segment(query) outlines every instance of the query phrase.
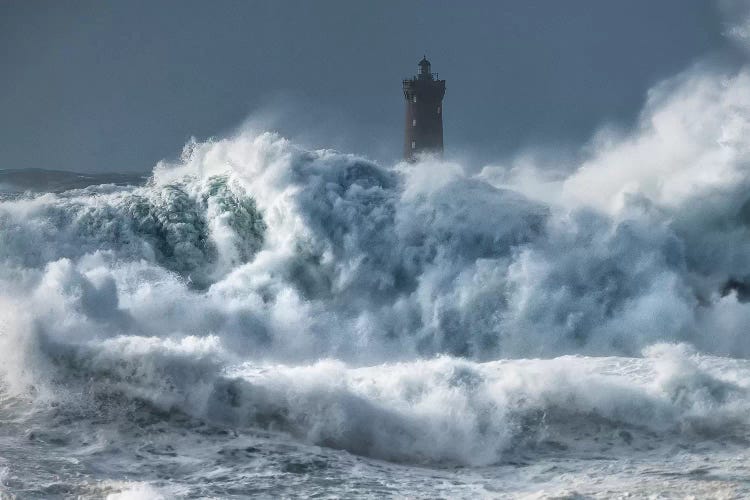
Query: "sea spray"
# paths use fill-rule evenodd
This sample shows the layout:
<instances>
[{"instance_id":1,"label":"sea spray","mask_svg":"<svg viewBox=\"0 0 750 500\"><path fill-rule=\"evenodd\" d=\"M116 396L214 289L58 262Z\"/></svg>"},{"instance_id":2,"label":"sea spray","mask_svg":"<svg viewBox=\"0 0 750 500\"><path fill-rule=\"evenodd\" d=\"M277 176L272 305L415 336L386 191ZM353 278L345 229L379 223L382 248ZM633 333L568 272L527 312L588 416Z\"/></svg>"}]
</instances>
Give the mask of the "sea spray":
<instances>
[{"instance_id":1,"label":"sea spray","mask_svg":"<svg viewBox=\"0 0 750 500\"><path fill-rule=\"evenodd\" d=\"M431 159L388 167L345 153L304 150L272 133L240 133L225 139L190 144L180 162L159 164L144 186L101 185L55 193L17 194L0 202L0 350L2 442L21 464L29 446L55 465L36 473L37 490L2 462L4 480L41 496L54 495L58 471L76 478L100 467L107 477L125 477L131 468L147 479L182 476L172 493L203 495L207 477L214 478L221 496L245 473L260 481L302 473L313 480L358 468L380 483L392 473L437 488L413 468L380 470L398 463L438 467L525 467L547 482L535 467L561 458L599 466L614 457L630 456L645 475L667 455L682 469L710 454L723 469L746 448L750 381L748 321L748 133L747 72L725 75L686 74L655 90L635 131L630 136L595 140L582 165L559 179L492 165L475 174L457 163ZM86 481L75 484L80 494L92 494Z\"/></svg>"}]
</instances>

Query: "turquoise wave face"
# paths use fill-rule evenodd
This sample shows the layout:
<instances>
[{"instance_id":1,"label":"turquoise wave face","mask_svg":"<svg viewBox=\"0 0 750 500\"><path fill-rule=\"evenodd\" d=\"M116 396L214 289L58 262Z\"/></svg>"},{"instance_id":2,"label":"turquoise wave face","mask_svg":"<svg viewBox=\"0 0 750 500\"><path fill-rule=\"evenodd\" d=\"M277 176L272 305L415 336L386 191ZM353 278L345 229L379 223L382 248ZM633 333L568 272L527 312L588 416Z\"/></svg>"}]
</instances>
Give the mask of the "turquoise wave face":
<instances>
[{"instance_id":1,"label":"turquoise wave face","mask_svg":"<svg viewBox=\"0 0 750 500\"><path fill-rule=\"evenodd\" d=\"M61 258L78 259L90 252L109 251L119 260L145 259L176 273L190 281L191 285L200 288L208 285L225 270L218 269L219 250L211 232L211 224L220 225L232 234L231 262L224 264L232 267L247 263L262 245L265 225L252 197L238 185L230 186L227 176L212 176L199 185L189 178L158 186L116 188L112 186L93 187L61 193L18 198L2 213L3 230L0 236L0 254L8 264L36 268ZM22 216L29 219L22 223L14 212L14 207L28 207Z\"/></svg>"}]
</instances>

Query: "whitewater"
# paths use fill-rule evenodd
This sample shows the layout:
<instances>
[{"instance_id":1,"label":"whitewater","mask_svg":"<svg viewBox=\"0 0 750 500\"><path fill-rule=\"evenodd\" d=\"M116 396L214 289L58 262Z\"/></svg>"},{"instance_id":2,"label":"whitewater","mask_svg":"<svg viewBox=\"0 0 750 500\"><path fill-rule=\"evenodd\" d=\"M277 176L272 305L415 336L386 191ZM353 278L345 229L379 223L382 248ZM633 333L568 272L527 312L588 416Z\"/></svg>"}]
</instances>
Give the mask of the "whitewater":
<instances>
[{"instance_id":1,"label":"whitewater","mask_svg":"<svg viewBox=\"0 0 750 500\"><path fill-rule=\"evenodd\" d=\"M750 124L750 71L708 72L696 67L652 88L634 130L603 129L585 145L572 165L538 165L532 153L476 170L461 162L425 157L415 164L383 165L352 154L303 148L276 134L244 128L229 137L187 144L180 160L159 162L144 185L103 184L57 192L8 191L0 196L0 496L30 498L448 497L455 498L750 497Z\"/></svg>"}]
</instances>

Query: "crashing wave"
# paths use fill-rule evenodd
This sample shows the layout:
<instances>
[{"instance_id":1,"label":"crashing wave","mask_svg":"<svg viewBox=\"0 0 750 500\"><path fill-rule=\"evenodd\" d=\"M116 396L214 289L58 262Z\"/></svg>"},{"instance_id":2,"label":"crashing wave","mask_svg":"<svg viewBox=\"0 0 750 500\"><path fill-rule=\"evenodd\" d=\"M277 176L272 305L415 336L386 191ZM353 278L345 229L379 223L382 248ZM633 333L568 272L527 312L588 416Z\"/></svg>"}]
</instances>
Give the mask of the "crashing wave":
<instances>
[{"instance_id":1,"label":"crashing wave","mask_svg":"<svg viewBox=\"0 0 750 500\"><path fill-rule=\"evenodd\" d=\"M38 268L63 258L76 259L97 251L109 251L119 260L146 259L189 278L198 285L205 285L232 267L248 262L262 245L265 226L261 215L256 209L253 199L236 183L231 183L226 176L212 176L200 182L186 178L170 184L120 189L110 186L94 187L62 193L28 197L6 202L2 214L3 230L0 234L0 256L7 266ZM228 246L224 240L231 231L232 241Z\"/></svg>"},{"instance_id":2,"label":"crashing wave","mask_svg":"<svg viewBox=\"0 0 750 500\"><path fill-rule=\"evenodd\" d=\"M585 371L619 369L628 355L645 374L655 371L640 353L657 343L688 343L704 354L746 357L750 352L746 331L750 308L743 293L750 265L750 227L747 222L750 103L745 92L750 78L745 71L723 78L684 75L667 93L655 92L634 135L605 142L582 166L560 180L497 166L473 175L454 163L430 159L388 168L349 154L302 150L273 134L248 134L190 146L179 163L158 165L146 186L98 186L52 194L23 194L0 202L0 365L6 390L52 394L111 392L209 419L284 430L314 442L390 459L490 463L518 444L519 436L538 434L570 413L630 433L679 431L689 421L699 428L715 429L705 408L717 409L720 422L745 424L746 387L734 379L698 369L679 381L658 387ZM590 360L603 355L616 368ZM533 357L556 358L544 361L507 361ZM434 414L455 407L455 417ZM608 393L629 401L620 405Z\"/></svg>"}]
</instances>

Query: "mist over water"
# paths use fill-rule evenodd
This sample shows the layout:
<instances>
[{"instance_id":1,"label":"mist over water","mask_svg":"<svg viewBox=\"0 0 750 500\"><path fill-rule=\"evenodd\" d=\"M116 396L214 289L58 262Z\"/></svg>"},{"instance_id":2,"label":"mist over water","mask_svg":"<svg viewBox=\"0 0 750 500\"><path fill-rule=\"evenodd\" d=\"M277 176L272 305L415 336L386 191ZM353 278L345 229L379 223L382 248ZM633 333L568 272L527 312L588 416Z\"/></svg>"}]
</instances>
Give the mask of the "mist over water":
<instances>
[{"instance_id":1,"label":"mist over water","mask_svg":"<svg viewBox=\"0 0 750 500\"><path fill-rule=\"evenodd\" d=\"M750 336L750 72L715 74L693 69L652 89L636 130L627 134L601 133L586 147L584 161L562 177L523 162L485 167L478 175L459 163L426 157L416 164L380 165L335 150L307 151L274 134L244 131L228 138L188 144L180 161L159 163L145 186L98 185L56 193L16 194L0 202L0 419L5 427L0 462L1 487L24 495L105 494L227 496L246 493L281 495L336 491L341 495L516 495L521 493L606 495L620 492L684 494L697 488L740 495L748 492L747 440L750 435ZM698 486L684 472L694 471L705 480ZM33 474L22 473L17 463L34 464ZM627 458L630 469L610 466Z\"/></svg>"}]
</instances>

